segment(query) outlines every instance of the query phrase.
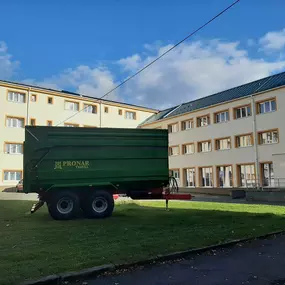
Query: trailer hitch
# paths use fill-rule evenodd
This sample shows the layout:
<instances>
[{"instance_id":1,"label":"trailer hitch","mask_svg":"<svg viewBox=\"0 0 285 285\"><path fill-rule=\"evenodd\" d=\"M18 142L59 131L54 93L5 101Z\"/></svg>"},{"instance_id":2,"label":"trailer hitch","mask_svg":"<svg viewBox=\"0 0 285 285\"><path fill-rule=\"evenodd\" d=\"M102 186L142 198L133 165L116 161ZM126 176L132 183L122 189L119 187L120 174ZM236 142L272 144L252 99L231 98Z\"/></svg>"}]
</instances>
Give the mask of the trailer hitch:
<instances>
[{"instance_id":1,"label":"trailer hitch","mask_svg":"<svg viewBox=\"0 0 285 285\"><path fill-rule=\"evenodd\" d=\"M40 208L44 205L44 201L40 200L36 203L34 203L31 209L31 214L34 213Z\"/></svg>"}]
</instances>

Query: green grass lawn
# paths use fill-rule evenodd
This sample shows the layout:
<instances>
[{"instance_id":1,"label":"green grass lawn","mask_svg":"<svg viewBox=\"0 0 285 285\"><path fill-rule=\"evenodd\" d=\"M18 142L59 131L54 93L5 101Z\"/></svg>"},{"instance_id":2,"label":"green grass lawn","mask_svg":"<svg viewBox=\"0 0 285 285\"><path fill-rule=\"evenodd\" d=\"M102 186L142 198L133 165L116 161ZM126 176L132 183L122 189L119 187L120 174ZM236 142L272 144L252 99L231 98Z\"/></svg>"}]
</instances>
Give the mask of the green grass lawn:
<instances>
[{"instance_id":1,"label":"green grass lawn","mask_svg":"<svg viewBox=\"0 0 285 285\"><path fill-rule=\"evenodd\" d=\"M196 202L178 202L170 201L170 211L165 211L164 202L144 202L117 204L114 212L113 217L103 220L89 220L85 219L68 221L55 221L50 218L45 206L33 215L29 213L32 202L26 201L0 201L0 284L14 284L29 279L36 279L51 274L68 271L74 271L101 264L129 262L151 257L158 254L169 253L174 251L200 247L246 237L251 237L283 229L285 222L285 208L280 206L249 205Z\"/></svg>"}]
</instances>

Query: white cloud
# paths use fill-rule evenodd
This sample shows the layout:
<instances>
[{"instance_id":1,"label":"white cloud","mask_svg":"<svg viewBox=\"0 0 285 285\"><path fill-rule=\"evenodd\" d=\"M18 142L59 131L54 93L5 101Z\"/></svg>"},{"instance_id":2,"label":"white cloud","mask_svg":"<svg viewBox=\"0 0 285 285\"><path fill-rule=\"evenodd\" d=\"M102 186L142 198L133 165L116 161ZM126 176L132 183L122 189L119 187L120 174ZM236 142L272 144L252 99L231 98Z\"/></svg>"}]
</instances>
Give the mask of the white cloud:
<instances>
[{"instance_id":1,"label":"white cloud","mask_svg":"<svg viewBox=\"0 0 285 285\"><path fill-rule=\"evenodd\" d=\"M270 32L266 33L259 41L259 42L262 46L262 49L265 51L273 52L274 51L279 51L285 47L285 29L282 29L284 30Z\"/></svg>"},{"instance_id":2,"label":"white cloud","mask_svg":"<svg viewBox=\"0 0 285 285\"><path fill-rule=\"evenodd\" d=\"M128 83L128 87L121 90L129 102L160 108L163 108L188 101L248 82L270 75L271 73L281 71L285 66L285 61L270 62L262 58L256 59L250 58L246 50L240 48L239 42L223 42L219 40L214 40L210 41L201 41L185 43L176 49L172 51L161 60L157 62L134 79ZM123 70L129 70L133 72L148 63L168 48L168 47L159 47L150 55L143 58L137 55L122 59L119 62Z\"/></svg>"},{"instance_id":3,"label":"white cloud","mask_svg":"<svg viewBox=\"0 0 285 285\"><path fill-rule=\"evenodd\" d=\"M13 75L14 75L20 64L18 61L14 61L13 62L12 57L8 52L8 48L5 42L1 41L0 42L0 78L3 79L11 79Z\"/></svg>"}]
</instances>

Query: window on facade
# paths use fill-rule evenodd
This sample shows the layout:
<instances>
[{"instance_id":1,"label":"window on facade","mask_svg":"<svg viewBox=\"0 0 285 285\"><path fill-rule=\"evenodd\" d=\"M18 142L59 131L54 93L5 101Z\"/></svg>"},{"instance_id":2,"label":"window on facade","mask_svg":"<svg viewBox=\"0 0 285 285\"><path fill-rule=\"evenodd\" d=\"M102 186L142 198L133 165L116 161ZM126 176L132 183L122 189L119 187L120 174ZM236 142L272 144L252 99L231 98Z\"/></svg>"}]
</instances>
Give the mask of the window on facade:
<instances>
[{"instance_id":1,"label":"window on facade","mask_svg":"<svg viewBox=\"0 0 285 285\"><path fill-rule=\"evenodd\" d=\"M178 123L176 123L174 124L168 125L168 131L169 133L173 133L178 132Z\"/></svg>"},{"instance_id":2,"label":"window on facade","mask_svg":"<svg viewBox=\"0 0 285 285\"><path fill-rule=\"evenodd\" d=\"M210 152L212 150L211 141L205 141L203 142L198 142L198 151L201 152Z\"/></svg>"},{"instance_id":3,"label":"window on facade","mask_svg":"<svg viewBox=\"0 0 285 285\"><path fill-rule=\"evenodd\" d=\"M274 173L273 164L272 162L268 162L266 163L262 163L261 166L262 185L262 186L269 187L274 187Z\"/></svg>"},{"instance_id":4,"label":"window on facade","mask_svg":"<svg viewBox=\"0 0 285 285\"><path fill-rule=\"evenodd\" d=\"M271 144L278 143L279 141L279 137L278 130L269 130L271 131L267 131L260 133L259 134L259 144Z\"/></svg>"},{"instance_id":5,"label":"window on facade","mask_svg":"<svg viewBox=\"0 0 285 285\"><path fill-rule=\"evenodd\" d=\"M196 185L195 172L195 168L188 168L183 170L184 172L185 186L188 187L195 187Z\"/></svg>"},{"instance_id":6,"label":"window on facade","mask_svg":"<svg viewBox=\"0 0 285 285\"><path fill-rule=\"evenodd\" d=\"M227 150L231 148L231 141L230 137L228 138L216 139L216 150Z\"/></svg>"},{"instance_id":7,"label":"window on facade","mask_svg":"<svg viewBox=\"0 0 285 285\"><path fill-rule=\"evenodd\" d=\"M36 102L37 100L37 95L33 94L32 94L30 98L31 103L32 102Z\"/></svg>"},{"instance_id":8,"label":"window on facade","mask_svg":"<svg viewBox=\"0 0 285 285\"><path fill-rule=\"evenodd\" d=\"M215 118L215 123L218 123L225 122L229 121L229 111L221 111L223 112L219 112L214 114Z\"/></svg>"},{"instance_id":9,"label":"window on facade","mask_svg":"<svg viewBox=\"0 0 285 285\"><path fill-rule=\"evenodd\" d=\"M236 136L236 147L238 148L252 146L253 144L253 138L252 134L245 134L247 135L242 135Z\"/></svg>"},{"instance_id":10,"label":"window on facade","mask_svg":"<svg viewBox=\"0 0 285 285\"><path fill-rule=\"evenodd\" d=\"M243 187L253 187L256 185L256 181L255 170L254 164L249 164L247 165L240 165L239 164L238 169L239 185Z\"/></svg>"},{"instance_id":11,"label":"window on facade","mask_svg":"<svg viewBox=\"0 0 285 285\"><path fill-rule=\"evenodd\" d=\"M125 117L126 119L135 120L136 118L136 113L135 112L127 111L125 113Z\"/></svg>"},{"instance_id":12,"label":"window on facade","mask_svg":"<svg viewBox=\"0 0 285 285\"><path fill-rule=\"evenodd\" d=\"M257 104L257 112L260 114L271 112L277 111L276 110L276 100L274 99L272 99L270 100L258 103Z\"/></svg>"},{"instance_id":13,"label":"window on facade","mask_svg":"<svg viewBox=\"0 0 285 285\"><path fill-rule=\"evenodd\" d=\"M180 173L179 169L173 169L175 170L170 170L170 177L174 177L176 180L179 187L180 185Z\"/></svg>"},{"instance_id":14,"label":"window on facade","mask_svg":"<svg viewBox=\"0 0 285 285\"><path fill-rule=\"evenodd\" d=\"M182 145L182 153L185 154L193 154L194 152L194 143L190 143L192 144L186 144Z\"/></svg>"},{"instance_id":15,"label":"window on facade","mask_svg":"<svg viewBox=\"0 0 285 285\"><path fill-rule=\"evenodd\" d=\"M65 101L65 110L74 111L78 111L79 109L79 104L80 103L76 102Z\"/></svg>"},{"instance_id":16,"label":"window on facade","mask_svg":"<svg viewBox=\"0 0 285 285\"><path fill-rule=\"evenodd\" d=\"M119 109L118 111L118 115L122 115L123 111L122 113L122 109Z\"/></svg>"},{"instance_id":17,"label":"window on facade","mask_svg":"<svg viewBox=\"0 0 285 285\"><path fill-rule=\"evenodd\" d=\"M181 123L181 128L182 130L186 130L194 128L194 123L193 119L189 120L183 121Z\"/></svg>"},{"instance_id":18,"label":"window on facade","mask_svg":"<svg viewBox=\"0 0 285 285\"><path fill-rule=\"evenodd\" d=\"M17 181L21 180L22 176L22 172L20 171L8 171L4 170L4 181Z\"/></svg>"},{"instance_id":19,"label":"window on facade","mask_svg":"<svg viewBox=\"0 0 285 285\"><path fill-rule=\"evenodd\" d=\"M97 112L97 106L94 105L84 104L83 111L87 113L91 113L96 114Z\"/></svg>"},{"instance_id":20,"label":"window on facade","mask_svg":"<svg viewBox=\"0 0 285 285\"><path fill-rule=\"evenodd\" d=\"M52 126L52 121L50 120L47 121L47 126Z\"/></svg>"},{"instance_id":21,"label":"window on facade","mask_svg":"<svg viewBox=\"0 0 285 285\"><path fill-rule=\"evenodd\" d=\"M212 167L203 167L199 169L200 173L200 183L201 187L213 187L213 172Z\"/></svg>"},{"instance_id":22,"label":"window on facade","mask_svg":"<svg viewBox=\"0 0 285 285\"><path fill-rule=\"evenodd\" d=\"M201 127L210 125L210 116L208 115L204 115L206 116L198 117L197 120L197 127Z\"/></svg>"},{"instance_id":23,"label":"window on facade","mask_svg":"<svg viewBox=\"0 0 285 285\"><path fill-rule=\"evenodd\" d=\"M109 108L108 107L104 107L104 112L107 113L109 112Z\"/></svg>"},{"instance_id":24,"label":"window on facade","mask_svg":"<svg viewBox=\"0 0 285 285\"><path fill-rule=\"evenodd\" d=\"M251 109L250 105L245 106L239 107L234 109L234 117L235 119L244 118L251 116Z\"/></svg>"},{"instance_id":25,"label":"window on facade","mask_svg":"<svg viewBox=\"0 0 285 285\"><path fill-rule=\"evenodd\" d=\"M10 91L8 91L8 101L18 103L25 103L25 95L26 97L25 93L16 92Z\"/></svg>"},{"instance_id":26,"label":"window on facade","mask_svg":"<svg viewBox=\"0 0 285 285\"><path fill-rule=\"evenodd\" d=\"M36 119L32 118L30 120L30 124L31 126L35 126L36 124Z\"/></svg>"},{"instance_id":27,"label":"window on facade","mask_svg":"<svg viewBox=\"0 0 285 285\"><path fill-rule=\"evenodd\" d=\"M5 143L5 153L10 154L23 154L23 145L20 143Z\"/></svg>"},{"instance_id":28,"label":"window on facade","mask_svg":"<svg viewBox=\"0 0 285 285\"><path fill-rule=\"evenodd\" d=\"M65 123L64 126L67 127L79 127L79 125L77 124Z\"/></svg>"},{"instance_id":29,"label":"window on facade","mask_svg":"<svg viewBox=\"0 0 285 285\"><path fill-rule=\"evenodd\" d=\"M53 97L48 97L47 100L48 105L49 104L53 104Z\"/></svg>"},{"instance_id":30,"label":"window on facade","mask_svg":"<svg viewBox=\"0 0 285 285\"><path fill-rule=\"evenodd\" d=\"M218 187L232 187L233 185L233 181L232 166L218 166L217 169L218 183Z\"/></svg>"},{"instance_id":31,"label":"window on facade","mask_svg":"<svg viewBox=\"0 0 285 285\"><path fill-rule=\"evenodd\" d=\"M173 146L169 147L169 155L172 156L179 155L179 146Z\"/></svg>"},{"instance_id":32,"label":"window on facade","mask_svg":"<svg viewBox=\"0 0 285 285\"><path fill-rule=\"evenodd\" d=\"M6 125L7 127L16 128L24 128L24 119L22 118L7 117L6 121Z\"/></svg>"}]
</instances>

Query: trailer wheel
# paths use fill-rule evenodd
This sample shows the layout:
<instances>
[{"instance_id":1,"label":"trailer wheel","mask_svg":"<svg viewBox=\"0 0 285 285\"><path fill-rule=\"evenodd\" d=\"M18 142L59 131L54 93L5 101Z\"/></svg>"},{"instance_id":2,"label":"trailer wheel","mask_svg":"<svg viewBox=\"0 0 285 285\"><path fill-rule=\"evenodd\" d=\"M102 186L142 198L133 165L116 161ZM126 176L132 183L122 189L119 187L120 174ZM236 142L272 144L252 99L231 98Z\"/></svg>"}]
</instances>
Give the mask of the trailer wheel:
<instances>
[{"instance_id":1,"label":"trailer wheel","mask_svg":"<svg viewBox=\"0 0 285 285\"><path fill-rule=\"evenodd\" d=\"M69 191L61 191L63 192L54 193L50 198L47 204L48 204L48 209L50 214L53 219L58 220L68 220L76 217L78 213L80 208L79 205L79 200L78 196L74 193Z\"/></svg>"},{"instance_id":2,"label":"trailer wheel","mask_svg":"<svg viewBox=\"0 0 285 285\"><path fill-rule=\"evenodd\" d=\"M95 191L89 196L87 196L83 202L82 208L85 215L90 218L105 218L111 216L114 208L114 201L113 197L109 192L105 191Z\"/></svg>"}]
</instances>

